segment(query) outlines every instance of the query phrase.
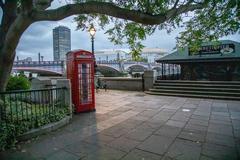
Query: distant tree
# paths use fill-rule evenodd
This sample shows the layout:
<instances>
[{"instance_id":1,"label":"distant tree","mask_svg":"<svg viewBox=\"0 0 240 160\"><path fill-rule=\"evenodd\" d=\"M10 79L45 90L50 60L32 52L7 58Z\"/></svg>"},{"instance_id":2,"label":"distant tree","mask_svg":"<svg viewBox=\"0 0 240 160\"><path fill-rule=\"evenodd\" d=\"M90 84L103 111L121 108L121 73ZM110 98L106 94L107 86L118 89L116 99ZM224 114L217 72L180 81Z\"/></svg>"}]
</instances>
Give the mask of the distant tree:
<instances>
[{"instance_id":1,"label":"distant tree","mask_svg":"<svg viewBox=\"0 0 240 160\"><path fill-rule=\"evenodd\" d=\"M202 42L216 41L221 37L233 34L240 34L240 1L238 0L209 0L208 3L208 7L205 8L201 10L197 10L194 12L194 16L189 20L185 23L184 21L185 31L181 32L179 36L177 39L178 46L182 46L189 45L193 50L200 47L199 46L203 43Z\"/></svg>"},{"instance_id":2,"label":"distant tree","mask_svg":"<svg viewBox=\"0 0 240 160\"><path fill-rule=\"evenodd\" d=\"M16 76L10 76L8 82L6 89L7 91L18 90L25 90L30 89L30 83L27 77L23 74L20 74Z\"/></svg>"},{"instance_id":3,"label":"distant tree","mask_svg":"<svg viewBox=\"0 0 240 160\"><path fill-rule=\"evenodd\" d=\"M128 43L131 49L133 54L137 55L142 47L140 40L146 39L146 36L151 34L157 29L166 29L169 31L182 25L186 26L187 31L182 33L180 37L183 39L178 39L179 43L184 45L201 40L206 40L203 38L210 36L210 39L215 39L221 36L239 32L239 0L185 0L183 1L177 0L98 0L94 1L90 0L73 0L71 4L67 4L56 9L47 9L51 4L53 0L0 0L0 7L3 13L0 26L0 91L4 91L6 88L8 78L10 74L15 56L15 50L23 33L32 23L40 21L57 21L72 15L79 15L74 19L77 21L79 29L87 29L90 23L98 23L103 29L108 24L112 22L114 23L113 27L105 32L109 35L110 40L116 44ZM162 39L159 35L159 41ZM196 41L192 39L198 39Z\"/></svg>"}]
</instances>

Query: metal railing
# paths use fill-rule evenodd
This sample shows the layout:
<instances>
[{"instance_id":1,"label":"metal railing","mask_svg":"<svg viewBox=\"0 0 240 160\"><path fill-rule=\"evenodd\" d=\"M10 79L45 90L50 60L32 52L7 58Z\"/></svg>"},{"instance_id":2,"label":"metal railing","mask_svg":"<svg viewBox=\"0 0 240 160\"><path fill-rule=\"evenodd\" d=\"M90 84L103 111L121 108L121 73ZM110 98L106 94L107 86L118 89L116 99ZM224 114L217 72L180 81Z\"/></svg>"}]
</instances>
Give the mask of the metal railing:
<instances>
[{"instance_id":1,"label":"metal railing","mask_svg":"<svg viewBox=\"0 0 240 160\"><path fill-rule=\"evenodd\" d=\"M6 125L6 126L14 124L15 125L20 125L25 126L25 131L29 130L33 128L36 128L41 126L61 119L69 113L69 106L65 106L65 96L66 88L52 88L50 89L28 90L21 91L1 92L0 95L0 123Z\"/></svg>"},{"instance_id":2,"label":"metal railing","mask_svg":"<svg viewBox=\"0 0 240 160\"><path fill-rule=\"evenodd\" d=\"M57 66L55 65L59 66L63 66L64 65L64 61L14 61L14 66L18 67L21 66Z\"/></svg>"},{"instance_id":3,"label":"metal railing","mask_svg":"<svg viewBox=\"0 0 240 160\"><path fill-rule=\"evenodd\" d=\"M182 77L180 77L181 71L181 69L180 65L174 64L169 64L161 63L161 69L160 71L157 79L160 80L178 80Z\"/></svg>"}]
</instances>

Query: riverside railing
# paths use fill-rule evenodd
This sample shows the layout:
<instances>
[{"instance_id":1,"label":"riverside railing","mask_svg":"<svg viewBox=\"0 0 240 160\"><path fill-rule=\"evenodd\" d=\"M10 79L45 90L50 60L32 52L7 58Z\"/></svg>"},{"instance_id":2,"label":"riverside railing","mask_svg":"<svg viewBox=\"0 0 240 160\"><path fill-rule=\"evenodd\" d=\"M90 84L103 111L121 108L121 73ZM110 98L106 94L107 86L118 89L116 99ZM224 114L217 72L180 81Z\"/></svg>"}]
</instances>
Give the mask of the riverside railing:
<instances>
[{"instance_id":1,"label":"riverside railing","mask_svg":"<svg viewBox=\"0 0 240 160\"><path fill-rule=\"evenodd\" d=\"M176 64L171 64L161 63L161 70L158 71L160 71L157 79L160 80L179 80L180 78L181 70L181 66Z\"/></svg>"},{"instance_id":2,"label":"riverside railing","mask_svg":"<svg viewBox=\"0 0 240 160\"><path fill-rule=\"evenodd\" d=\"M49 123L57 121L70 114L69 107L65 105L65 96L66 88L53 88L49 89L27 90L22 91L0 92L0 124L3 124L7 126L13 125L16 126L22 126L22 132L25 132L33 128L39 127Z\"/></svg>"}]
</instances>

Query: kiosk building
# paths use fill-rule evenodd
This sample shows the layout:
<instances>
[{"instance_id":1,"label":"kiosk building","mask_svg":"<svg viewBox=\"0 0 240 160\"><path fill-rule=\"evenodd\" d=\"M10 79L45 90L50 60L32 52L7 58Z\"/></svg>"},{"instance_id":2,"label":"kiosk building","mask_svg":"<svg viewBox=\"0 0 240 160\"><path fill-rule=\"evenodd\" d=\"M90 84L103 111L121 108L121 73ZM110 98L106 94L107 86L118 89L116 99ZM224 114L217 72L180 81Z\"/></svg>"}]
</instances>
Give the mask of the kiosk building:
<instances>
[{"instance_id":1,"label":"kiosk building","mask_svg":"<svg viewBox=\"0 0 240 160\"><path fill-rule=\"evenodd\" d=\"M198 51L192 51L187 47L183 48L157 60L156 62L170 65L174 64L176 65L180 65L181 70L180 75L180 80L199 80L222 81L236 81L240 80L240 43L238 42L227 40L222 40L217 42L211 42L202 44Z\"/></svg>"}]
</instances>

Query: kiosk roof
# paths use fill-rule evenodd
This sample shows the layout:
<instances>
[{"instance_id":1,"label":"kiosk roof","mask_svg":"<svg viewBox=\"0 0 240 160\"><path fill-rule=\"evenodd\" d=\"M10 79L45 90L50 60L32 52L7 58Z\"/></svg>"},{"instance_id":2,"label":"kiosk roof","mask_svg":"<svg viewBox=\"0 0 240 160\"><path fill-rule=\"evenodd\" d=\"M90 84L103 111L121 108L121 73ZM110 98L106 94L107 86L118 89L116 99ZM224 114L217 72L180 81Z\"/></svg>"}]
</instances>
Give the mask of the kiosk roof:
<instances>
[{"instance_id":1,"label":"kiosk roof","mask_svg":"<svg viewBox=\"0 0 240 160\"><path fill-rule=\"evenodd\" d=\"M240 61L240 43L238 42L227 40L220 40L222 41L215 42L203 43L199 52L195 53L191 53L191 52L188 47L186 47L180 50L174 52L168 55L157 60L155 61L161 63L163 63L161 62L168 63L177 63L175 64L184 63L204 62L209 62L236 61Z\"/></svg>"}]
</instances>

